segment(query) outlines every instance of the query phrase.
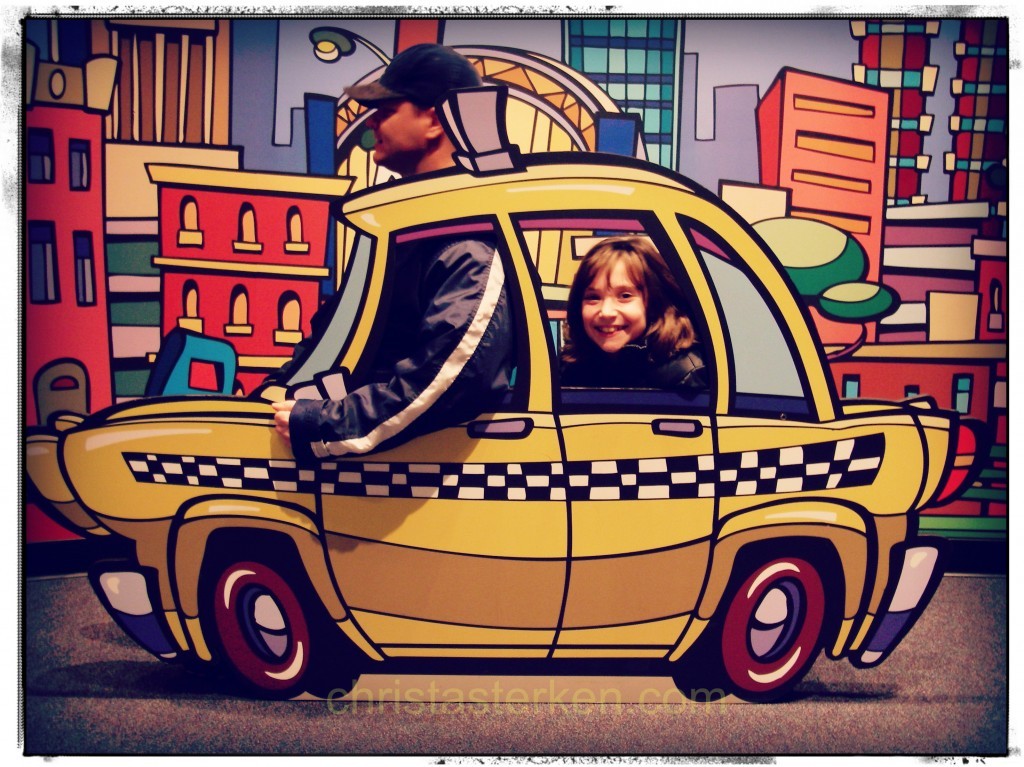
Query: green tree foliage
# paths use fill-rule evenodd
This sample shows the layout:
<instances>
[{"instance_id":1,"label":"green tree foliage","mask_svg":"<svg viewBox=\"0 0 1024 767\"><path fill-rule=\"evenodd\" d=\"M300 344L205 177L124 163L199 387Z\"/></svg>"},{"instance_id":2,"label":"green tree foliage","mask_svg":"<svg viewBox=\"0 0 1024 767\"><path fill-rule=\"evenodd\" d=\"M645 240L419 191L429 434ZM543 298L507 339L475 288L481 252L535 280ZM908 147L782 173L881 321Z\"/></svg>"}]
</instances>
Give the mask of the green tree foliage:
<instances>
[{"instance_id":1,"label":"green tree foliage","mask_svg":"<svg viewBox=\"0 0 1024 767\"><path fill-rule=\"evenodd\" d=\"M778 258L801 296L827 318L835 321L860 324L881 319L895 311L899 303L897 295L884 285L864 280L869 265L864 250L853 236L824 222L797 218L777 218L759 222L753 227Z\"/></svg>"}]
</instances>

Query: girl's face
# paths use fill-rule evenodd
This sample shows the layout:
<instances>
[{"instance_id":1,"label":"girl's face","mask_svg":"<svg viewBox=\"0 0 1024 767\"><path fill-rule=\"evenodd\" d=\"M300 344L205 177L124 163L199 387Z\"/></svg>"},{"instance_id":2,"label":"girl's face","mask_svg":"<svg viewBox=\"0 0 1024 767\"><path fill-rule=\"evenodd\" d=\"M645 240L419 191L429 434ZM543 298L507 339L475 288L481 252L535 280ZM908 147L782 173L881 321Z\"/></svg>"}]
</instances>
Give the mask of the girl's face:
<instances>
[{"instance_id":1,"label":"girl's face","mask_svg":"<svg viewBox=\"0 0 1024 767\"><path fill-rule=\"evenodd\" d=\"M620 259L615 262L612 268L596 275L584 293L582 304L582 322L587 336L603 351L610 354L618 352L627 344L640 338L646 330L646 304L641 287L635 284L629 275L624 262Z\"/></svg>"}]
</instances>

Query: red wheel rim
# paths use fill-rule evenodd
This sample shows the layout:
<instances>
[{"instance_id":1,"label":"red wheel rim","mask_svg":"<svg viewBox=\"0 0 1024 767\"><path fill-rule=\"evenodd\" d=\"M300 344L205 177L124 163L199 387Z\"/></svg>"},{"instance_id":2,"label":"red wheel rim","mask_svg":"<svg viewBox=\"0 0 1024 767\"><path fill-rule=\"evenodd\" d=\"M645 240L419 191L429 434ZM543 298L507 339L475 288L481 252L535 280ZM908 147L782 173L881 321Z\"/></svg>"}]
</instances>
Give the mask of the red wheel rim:
<instances>
[{"instance_id":1,"label":"red wheel rim","mask_svg":"<svg viewBox=\"0 0 1024 767\"><path fill-rule=\"evenodd\" d=\"M730 605L723 625L722 642L723 665L731 681L741 691L757 695L779 694L800 679L815 658L824 617L824 588L816 569L805 561L797 559L775 560L756 570L737 590Z\"/></svg>"},{"instance_id":2,"label":"red wheel rim","mask_svg":"<svg viewBox=\"0 0 1024 767\"><path fill-rule=\"evenodd\" d=\"M225 569L218 581L213 610L215 623L227 660L243 679L259 690L277 693L297 687L309 666L310 631L298 598L285 580L272 570L258 563L242 562Z\"/></svg>"}]
</instances>

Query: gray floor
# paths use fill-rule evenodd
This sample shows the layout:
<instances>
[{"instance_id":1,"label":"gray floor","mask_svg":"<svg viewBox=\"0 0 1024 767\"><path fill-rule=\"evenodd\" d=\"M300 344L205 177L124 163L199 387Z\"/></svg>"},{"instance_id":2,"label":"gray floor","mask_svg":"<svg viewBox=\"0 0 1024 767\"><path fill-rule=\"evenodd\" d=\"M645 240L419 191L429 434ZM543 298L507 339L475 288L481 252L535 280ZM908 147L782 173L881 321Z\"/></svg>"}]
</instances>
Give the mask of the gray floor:
<instances>
[{"instance_id":1,"label":"gray floor","mask_svg":"<svg viewBox=\"0 0 1024 767\"><path fill-rule=\"evenodd\" d=\"M819 659L793 701L763 706L732 702L703 706L647 694L645 703L585 704L590 698L616 699L610 691L623 690L622 700L636 700L638 691L672 689L668 678L443 677L378 674L363 677L360 688L366 695L355 705L318 700L275 702L246 700L230 694L221 684L155 660L124 636L103 611L84 577L28 580L25 593L24 747L27 754L124 754L295 753L400 754L847 754L1000 755L1007 750L1007 632L1006 577L947 576L921 621L885 665L861 671L846 663ZM372 689L420 690L418 702L365 702ZM457 703L467 687L497 692L483 706ZM551 703L538 691L552 691L565 703ZM505 703L522 697L521 688L535 703ZM434 702L422 694L434 683Z\"/></svg>"}]
</instances>

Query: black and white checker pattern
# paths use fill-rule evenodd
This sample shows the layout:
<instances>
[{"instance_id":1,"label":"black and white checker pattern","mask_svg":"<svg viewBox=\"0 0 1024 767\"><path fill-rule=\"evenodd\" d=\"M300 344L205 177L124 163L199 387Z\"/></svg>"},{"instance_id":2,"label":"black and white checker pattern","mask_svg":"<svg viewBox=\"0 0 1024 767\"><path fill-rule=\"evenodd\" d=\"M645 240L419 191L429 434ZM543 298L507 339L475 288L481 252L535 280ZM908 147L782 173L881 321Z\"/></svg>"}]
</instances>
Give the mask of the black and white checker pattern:
<instances>
[{"instance_id":1,"label":"black and white checker pattern","mask_svg":"<svg viewBox=\"0 0 1024 767\"><path fill-rule=\"evenodd\" d=\"M328 461L310 469L296 466L295 461L125 453L124 457L137 482L227 489L309 493L341 496L506 501L599 501L727 497L829 490L872 484L878 472L885 452L884 435L878 434L810 445L695 456L597 461L498 463L390 463Z\"/></svg>"}]
</instances>

